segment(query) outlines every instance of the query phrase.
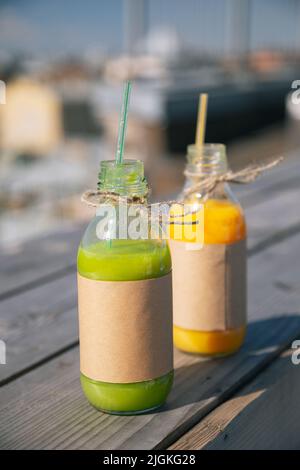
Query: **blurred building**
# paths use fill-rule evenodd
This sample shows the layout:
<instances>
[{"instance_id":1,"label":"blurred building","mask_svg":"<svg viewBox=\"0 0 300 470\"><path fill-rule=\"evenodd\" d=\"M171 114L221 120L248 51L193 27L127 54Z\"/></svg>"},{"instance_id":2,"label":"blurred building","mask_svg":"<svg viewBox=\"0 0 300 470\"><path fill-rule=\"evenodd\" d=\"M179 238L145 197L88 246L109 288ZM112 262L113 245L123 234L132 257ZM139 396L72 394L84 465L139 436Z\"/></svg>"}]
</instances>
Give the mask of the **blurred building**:
<instances>
[{"instance_id":1,"label":"blurred building","mask_svg":"<svg viewBox=\"0 0 300 470\"><path fill-rule=\"evenodd\" d=\"M130 77L133 81L125 154L144 160L155 198L173 194L181 184L186 146L194 141L199 91L209 92L209 105L206 140L232 144L239 139L251 136L254 143L258 132L271 125L282 126L288 109L288 123L296 137L299 129L299 114L288 98L292 81L300 77L300 0L143 0L116 0L109 2L90 0L88 9L85 2L34 0L10 0L8 8L0 2L0 78L7 86L6 105L0 105L0 242L6 243L12 232L14 238L31 236L83 213L78 194L87 187L96 187L99 159L114 158L122 93L122 82ZM243 158L243 152L238 152L238 158Z\"/></svg>"},{"instance_id":2,"label":"blurred building","mask_svg":"<svg viewBox=\"0 0 300 470\"><path fill-rule=\"evenodd\" d=\"M62 136L62 118L59 98L51 88L28 78L20 78L8 83L6 90L6 104L0 107L0 147L4 152L14 154L28 154L40 156L47 154L60 144Z\"/></svg>"},{"instance_id":3,"label":"blurred building","mask_svg":"<svg viewBox=\"0 0 300 470\"><path fill-rule=\"evenodd\" d=\"M300 0L221 0L187 0L183 2L179 0L124 0L123 30L124 34L124 51L132 53L140 49L145 37L155 31L170 30L184 41L187 48L213 57L240 56L262 50L275 50L279 52L299 53L300 43ZM155 42L148 41L146 44L148 48L157 48Z\"/></svg>"}]
</instances>

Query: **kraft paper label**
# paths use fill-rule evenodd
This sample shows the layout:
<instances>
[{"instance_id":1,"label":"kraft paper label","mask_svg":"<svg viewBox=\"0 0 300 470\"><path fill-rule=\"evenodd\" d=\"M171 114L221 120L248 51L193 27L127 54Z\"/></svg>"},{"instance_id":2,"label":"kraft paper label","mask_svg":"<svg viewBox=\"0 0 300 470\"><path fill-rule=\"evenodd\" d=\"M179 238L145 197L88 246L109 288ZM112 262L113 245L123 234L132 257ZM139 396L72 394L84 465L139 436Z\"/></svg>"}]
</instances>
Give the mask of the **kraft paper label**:
<instances>
[{"instance_id":1,"label":"kraft paper label","mask_svg":"<svg viewBox=\"0 0 300 470\"><path fill-rule=\"evenodd\" d=\"M231 244L205 244L201 250L188 250L184 242L170 240L170 247L172 256L173 276L173 316L175 325L186 329L204 331L224 330L244 326L246 322L246 240Z\"/></svg>"},{"instance_id":2,"label":"kraft paper label","mask_svg":"<svg viewBox=\"0 0 300 470\"><path fill-rule=\"evenodd\" d=\"M80 369L83 374L92 379L112 383L129 383L145 381L157 378L170 372L173 368L172 306L172 279L171 273L159 278L135 281L100 281L88 279L78 274L78 299L79 321L80 357Z\"/></svg>"}]
</instances>

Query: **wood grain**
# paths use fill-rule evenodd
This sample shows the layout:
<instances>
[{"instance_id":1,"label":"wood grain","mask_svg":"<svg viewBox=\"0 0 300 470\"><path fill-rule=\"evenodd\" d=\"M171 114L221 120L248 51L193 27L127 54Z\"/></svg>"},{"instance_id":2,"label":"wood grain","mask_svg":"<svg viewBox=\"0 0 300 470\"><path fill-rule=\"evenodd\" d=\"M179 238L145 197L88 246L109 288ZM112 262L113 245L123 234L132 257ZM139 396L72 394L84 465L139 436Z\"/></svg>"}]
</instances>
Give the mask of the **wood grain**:
<instances>
[{"instance_id":1,"label":"wood grain","mask_svg":"<svg viewBox=\"0 0 300 470\"><path fill-rule=\"evenodd\" d=\"M276 285L281 279L281 273L285 273L295 257L300 239L299 235L291 238L288 243L272 246L250 259L249 274L250 296L250 323L246 343L238 355L222 360L204 361L199 358L175 352L176 375L175 385L167 405L159 412L137 417L119 417L105 415L94 410L87 404L81 392L78 377L79 373L78 354L77 348L65 353L4 386L0 389L0 400L4 405L0 414L0 439L2 448L50 448L113 449L165 448L186 432L210 411L230 397L237 390L254 377L265 367L300 334L300 322L299 307L300 293L296 288L289 291L283 290ZM293 275L284 281L293 282Z\"/></svg>"},{"instance_id":2,"label":"wood grain","mask_svg":"<svg viewBox=\"0 0 300 470\"><path fill-rule=\"evenodd\" d=\"M0 336L9 346L9 354L10 360L6 367L0 368L0 384L4 384L30 369L44 362L60 352L64 351L77 344L78 339L77 316L77 293L75 269L61 277L33 287L0 301ZM289 238L294 239L300 232L300 225L298 212L293 205L293 210L285 211L283 218L288 227L281 229L282 223L277 230L273 228L271 237L258 238L257 243L249 248L250 258L255 257L255 261L249 263L249 280L254 282L249 282L249 298L254 302L259 290L265 284L260 281L256 287L257 270L267 278L273 278L280 292L285 289L294 289L298 273L294 261L294 254L290 249ZM249 218L250 229L256 222L256 218L263 220L266 228L268 223L273 224L274 218L269 219L271 200L266 204L261 204ZM288 274L293 269L293 279L288 280L283 274L281 257L276 261L277 246L280 246L280 250L286 250L287 254L284 260ZM270 252L264 250L273 246L275 259L270 261ZM263 299L263 293L261 293L259 299ZM292 230L295 225L297 230ZM295 247L295 253L299 249ZM261 256L257 257L260 252Z\"/></svg>"},{"instance_id":3,"label":"wood grain","mask_svg":"<svg viewBox=\"0 0 300 470\"><path fill-rule=\"evenodd\" d=\"M86 402L80 389L77 340L76 293L74 274L74 258L79 236L74 231L74 242L60 248L57 254L47 247L47 242L36 252L34 244L20 255L19 261L7 255L0 259L0 277L3 297L0 303L0 333L7 342L8 363L0 371L4 385L0 390L1 409L0 414L0 448L50 448L115 449L164 448L170 445L219 405L225 401L266 367L300 334L300 281L299 247L300 243L300 216L296 202L299 198L299 190L294 181L286 191L276 191L276 184L283 180L280 171L272 181L272 198L262 198L247 210L248 225L250 233L249 284L249 317L250 321L246 342L239 354L226 359L209 361L175 352L176 378L174 387L167 404L160 412L134 417L107 416L94 410ZM2 287L6 269L11 269L6 287ZM262 178L254 184L263 191ZM293 163L293 168L299 171L300 165ZM290 177L289 170L286 174L287 183ZM65 243L63 235L60 243Z\"/></svg>"},{"instance_id":4,"label":"wood grain","mask_svg":"<svg viewBox=\"0 0 300 470\"><path fill-rule=\"evenodd\" d=\"M21 292L48 282L56 278L61 277L75 269L76 263L76 253L83 231L82 227L72 226L70 229L50 234L40 238L34 239L23 244L12 247L5 252L0 252L0 300L5 299Z\"/></svg>"},{"instance_id":5,"label":"wood grain","mask_svg":"<svg viewBox=\"0 0 300 470\"><path fill-rule=\"evenodd\" d=\"M36 256L34 254L34 244L29 246L26 252L27 260L32 259L32 273L37 269L36 275L40 275L40 279L35 281L30 285L26 284L16 293L0 300L0 337L9 344L10 363L4 368L0 368L0 385L25 372L31 367L42 363L50 357L73 346L77 343L77 299L74 261L79 232L69 232L63 236L54 235L39 241ZM248 209L247 214L247 220L249 232L248 250L250 257L258 254L270 246L276 246L281 243L287 241L286 249L289 250L288 239L300 233L300 215L296 205L289 202L298 200L300 190L293 188L289 191L273 195L273 199L269 199L263 202L259 206ZM6 263L0 266L0 277L4 278L11 258L11 266L9 272L13 273L16 268L19 277L26 274L25 279L27 278L29 264L23 264L25 271L17 269L16 256L6 256ZM279 289L285 289L286 281L282 276L282 269L278 266L278 270L281 274L281 278L273 281L278 284ZM46 273L44 266L54 270L49 279L50 271L47 278L42 275ZM290 253L291 258L287 272L294 266L294 255ZM275 276L273 264L267 263L272 273L265 274ZM256 296L256 291L250 286L250 297ZM65 266L61 271L55 271L58 267L58 263ZM249 271L250 278L255 269ZM66 244L68 248L66 254L64 251ZM48 267L48 261L54 259ZM264 268L264 262L260 270ZM265 256L269 257L268 252Z\"/></svg>"},{"instance_id":6,"label":"wood grain","mask_svg":"<svg viewBox=\"0 0 300 470\"><path fill-rule=\"evenodd\" d=\"M264 202L272 198L275 193L282 193L293 188L299 187L299 177L300 179L299 168L300 164L299 159L299 153L298 150L284 155L284 161L270 171L268 171L262 175L253 183L244 185L234 184L232 186L235 192L245 208L257 205L261 202ZM258 163L255 160L254 163Z\"/></svg>"},{"instance_id":7,"label":"wood grain","mask_svg":"<svg viewBox=\"0 0 300 470\"><path fill-rule=\"evenodd\" d=\"M30 368L39 364L57 353L77 344L78 340L77 299L76 277L75 272L65 276L14 296L0 302L0 338L6 342L8 360L5 367L0 367L0 384L4 384Z\"/></svg>"},{"instance_id":8,"label":"wood grain","mask_svg":"<svg viewBox=\"0 0 300 470\"><path fill-rule=\"evenodd\" d=\"M292 351L290 350L284 353L269 366L266 370L261 373L247 386L243 388L230 399L209 414L198 424L171 446L171 450L197 450L201 449L218 450L300 450L300 409L299 405L300 387L300 375L299 366L294 365L291 360Z\"/></svg>"},{"instance_id":9,"label":"wood grain","mask_svg":"<svg viewBox=\"0 0 300 470\"><path fill-rule=\"evenodd\" d=\"M12 248L7 252L0 252L0 300L51 281L56 278L64 276L75 269L77 248L84 229L82 226L75 226L63 231L59 231L24 243ZM283 164L259 178L255 183L248 185L234 185L233 188L246 212L248 224L251 229L249 233L249 248L253 247L257 241L270 236L274 227L274 211L265 209L276 196L280 201L285 192L298 191L300 183L300 163L297 156L289 156ZM286 227L286 215L284 219L275 220L275 229ZM284 212L293 210L288 203L291 199L289 195L282 203L284 207ZM260 225L259 221L264 222L266 212L268 223L273 216L273 224ZM260 218L258 210L262 206ZM274 210L277 202L273 201Z\"/></svg>"}]
</instances>

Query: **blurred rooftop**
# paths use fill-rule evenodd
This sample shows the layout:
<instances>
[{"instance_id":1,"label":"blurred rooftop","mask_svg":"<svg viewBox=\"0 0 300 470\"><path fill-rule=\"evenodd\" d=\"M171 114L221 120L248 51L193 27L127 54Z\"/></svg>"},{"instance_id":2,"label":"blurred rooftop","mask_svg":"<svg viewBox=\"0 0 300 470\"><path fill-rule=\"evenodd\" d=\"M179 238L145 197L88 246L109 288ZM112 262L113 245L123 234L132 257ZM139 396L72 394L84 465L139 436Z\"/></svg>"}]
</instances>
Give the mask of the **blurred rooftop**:
<instances>
[{"instance_id":1,"label":"blurred rooftop","mask_svg":"<svg viewBox=\"0 0 300 470\"><path fill-rule=\"evenodd\" d=\"M299 148L299 111L290 99L291 83L300 75L300 0L185 0L115 0L105 3L92 0L88 4L78 1L0 1L0 79L6 83L6 104L0 107L0 245L18 241L49 229L91 215L79 204L80 191L96 185L99 160L114 157L123 80L130 78L134 82L126 143L126 153L143 160L155 198L177 193L182 183L186 147L194 138L199 91L210 93L206 140L212 142L221 141L227 144L230 164L239 167L254 159L259 160L283 152L289 147Z\"/></svg>"}]
</instances>

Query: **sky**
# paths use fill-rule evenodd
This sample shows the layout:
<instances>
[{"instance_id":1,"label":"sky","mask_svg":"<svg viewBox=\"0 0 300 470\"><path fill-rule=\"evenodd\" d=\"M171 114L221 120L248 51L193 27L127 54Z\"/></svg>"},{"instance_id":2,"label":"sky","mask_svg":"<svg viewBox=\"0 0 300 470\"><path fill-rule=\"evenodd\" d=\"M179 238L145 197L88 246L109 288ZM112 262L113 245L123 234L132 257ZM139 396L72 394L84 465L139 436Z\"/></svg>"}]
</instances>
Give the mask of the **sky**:
<instances>
[{"instance_id":1,"label":"sky","mask_svg":"<svg viewBox=\"0 0 300 470\"><path fill-rule=\"evenodd\" d=\"M122 45L122 0L4 0L0 0L0 47L12 51L20 50L49 53L62 51L69 52L80 52L87 48L111 51L118 51Z\"/></svg>"},{"instance_id":2,"label":"sky","mask_svg":"<svg viewBox=\"0 0 300 470\"><path fill-rule=\"evenodd\" d=\"M124 46L124 5L128 0L0 0L0 52L26 52L42 54L80 54L87 50L111 53L120 52ZM185 43L199 50L205 49L222 53L226 41L227 7L232 4L232 11L236 11L237 0L145 0L146 28L159 30L165 28L173 29ZM300 0L249 0L251 5L250 15L252 19L251 23L250 40L251 47L287 47L291 44L300 47Z\"/></svg>"}]
</instances>

